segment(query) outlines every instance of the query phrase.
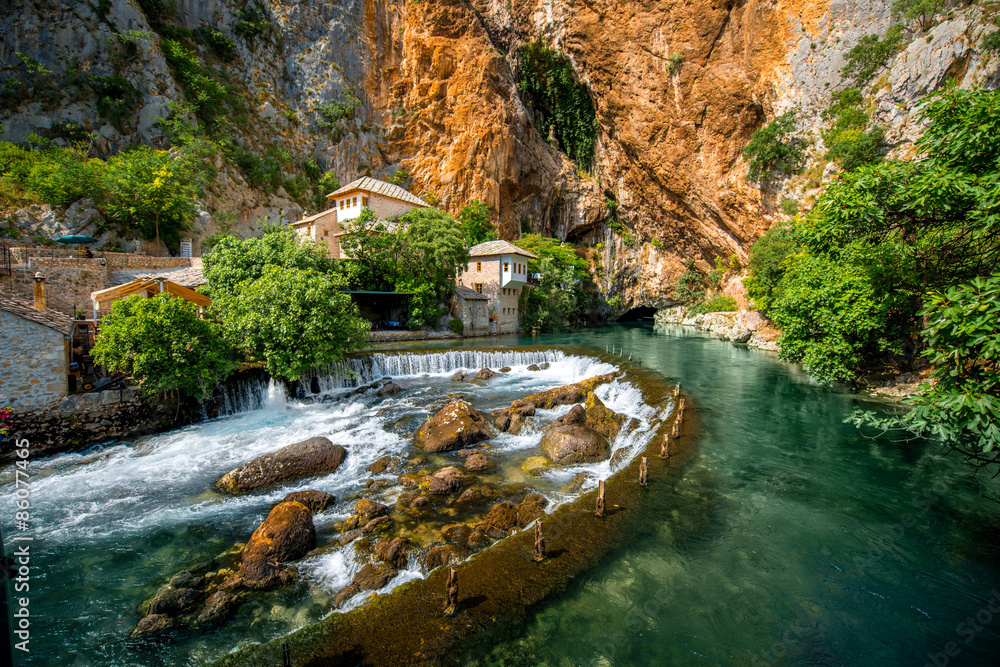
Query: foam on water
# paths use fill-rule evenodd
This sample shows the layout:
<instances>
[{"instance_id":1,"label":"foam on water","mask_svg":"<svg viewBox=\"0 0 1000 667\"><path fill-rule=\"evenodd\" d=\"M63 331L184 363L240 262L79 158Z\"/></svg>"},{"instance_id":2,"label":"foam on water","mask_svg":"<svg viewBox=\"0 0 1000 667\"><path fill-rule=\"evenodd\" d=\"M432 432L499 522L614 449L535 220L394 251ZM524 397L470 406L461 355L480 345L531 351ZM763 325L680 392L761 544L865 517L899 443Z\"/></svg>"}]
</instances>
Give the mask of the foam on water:
<instances>
[{"instance_id":1,"label":"foam on water","mask_svg":"<svg viewBox=\"0 0 1000 667\"><path fill-rule=\"evenodd\" d=\"M191 554L191 562L214 555L238 539L246 539L274 504L293 490L322 489L340 500L313 520L321 536L346 517L370 476L365 469L383 455L412 456L411 431L445 400L446 395L459 390L479 409L487 412L528 394L614 371L615 367L596 358L568 355L558 351L515 351L460 351L423 354L381 354L351 359L351 376L345 379L326 373L320 394L303 401L287 397L280 383L243 387L230 402L230 408L257 407L125 444L115 444L33 461L30 465L35 539L51 553L72 552L85 563L88 553L120 553L131 569L88 574L90 591L102 591L101 576L117 582L127 578L146 588L191 563L183 561L186 542L196 536L207 553ZM214 483L224 474L255 457L313 436L324 436L348 450L343 466L332 475L304 480L246 496L231 497L214 491ZM351 547L334 549L297 564L305 580L328 595L346 586L361 567ZM657 418L632 385L618 381L598 388L598 394L609 407L639 420L641 427L615 441L612 449L635 448ZM580 471L589 474L584 490L611 472L607 462L552 471L537 480L538 489L553 501L549 511L572 496L557 489ZM101 623L105 634L121 624L120 596L128 594L119 592L119 598L94 599L92 623ZM501 453L536 448L541 428L528 425L522 435L501 434L490 443ZM363 385L388 374L405 389L395 396L379 398L372 392L347 397L344 386ZM453 383L448 379L455 370L475 371L482 367L512 367L483 384ZM13 468L0 470L0 511L13 515ZM413 558L409 570L399 573L390 587L424 575ZM538 413L542 423L566 413L569 405ZM529 364L549 363L545 371L527 371ZM359 593L345 608L363 603L367 596ZM142 597L129 602L133 609Z\"/></svg>"}]
</instances>

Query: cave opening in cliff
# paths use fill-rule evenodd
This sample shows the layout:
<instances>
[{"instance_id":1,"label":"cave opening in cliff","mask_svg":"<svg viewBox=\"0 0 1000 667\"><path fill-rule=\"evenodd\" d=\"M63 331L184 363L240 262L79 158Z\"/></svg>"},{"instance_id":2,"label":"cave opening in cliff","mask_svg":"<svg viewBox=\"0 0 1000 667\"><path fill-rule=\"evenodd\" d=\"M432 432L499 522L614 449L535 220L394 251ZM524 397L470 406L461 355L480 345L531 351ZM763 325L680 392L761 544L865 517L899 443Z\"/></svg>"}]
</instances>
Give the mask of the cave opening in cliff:
<instances>
[{"instance_id":1,"label":"cave opening in cliff","mask_svg":"<svg viewBox=\"0 0 1000 667\"><path fill-rule=\"evenodd\" d=\"M652 321L656 312L656 309L648 306L638 306L629 310L619 317L617 321L626 322Z\"/></svg>"}]
</instances>

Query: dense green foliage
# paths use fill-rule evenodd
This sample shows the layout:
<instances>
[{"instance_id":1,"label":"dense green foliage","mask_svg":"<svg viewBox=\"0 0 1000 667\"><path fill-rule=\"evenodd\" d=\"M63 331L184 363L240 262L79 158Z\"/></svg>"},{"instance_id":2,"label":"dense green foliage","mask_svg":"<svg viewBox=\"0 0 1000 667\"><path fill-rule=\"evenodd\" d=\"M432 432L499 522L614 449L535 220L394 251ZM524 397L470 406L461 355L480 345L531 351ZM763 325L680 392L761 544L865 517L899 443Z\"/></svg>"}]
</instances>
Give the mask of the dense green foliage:
<instances>
[{"instance_id":1,"label":"dense green foliage","mask_svg":"<svg viewBox=\"0 0 1000 667\"><path fill-rule=\"evenodd\" d=\"M874 77L885 68L889 60L897 54L903 45L903 27L899 24L890 26L887 30L884 38L880 39L876 33L861 38L857 44L844 55L848 63L842 68L841 73L843 77L852 80L858 88L867 86Z\"/></svg>"},{"instance_id":2,"label":"dense green foliage","mask_svg":"<svg viewBox=\"0 0 1000 667\"><path fill-rule=\"evenodd\" d=\"M541 277L538 285L529 285L522 289L519 304L523 325L527 330L535 332L558 331L573 323L579 318L586 296L581 286L589 278L587 261L579 256L573 246L555 239L534 234L529 234L516 241L516 245L538 256L538 259L530 259L528 263L528 273L538 273Z\"/></svg>"},{"instance_id":3,"label":"dense green foliage","mask_svg":"<svg viewBox=\"0 0 1000 667\"><path fill-rule=\"evenodd\" d=\"M223 76L200 58L195 50L187 47L182 42L172 39L161 39L160 44L167 63L172 67L179 82L184 90L187 101L192 105L199 119L213 130L218 117L235 104L240 104L237 95L224 82Z\"/></svg>"},{"instance_id":4,"label":"dense green foliage","mask_svg":"<svg viewBox=\"0 0 1000 667\"><path fill-rule=\"evenodd\" d=\"M949 0L893 0L892 7L892 16L897 17L902 17L909 23L914 23L919 30L925 30L929 28L935 14L945 9L949 3Z\"/></svg>"},{"instance_id":5,"label":"dense green foliage","mask_svg":"<svg viewBox=\"0 0 1000 667\"><path fill-rule=\"evenodd\" d=\"M189 302L164 293L147 299L137 294L114 302L111 313L102 320L100 334L93 349L94 361L111 371L122 371L136 380L143 391L150 395L179 392L201 400L210 396L215 387L227 377L236 365L230 347L220 338L217 326L198 317L195 306Z\"/></svg>"},{"instance_id":6,"label":"dense green foliage","mask_svg":"<svg viewBox=\"0 0 1000 667\"><path fill-rule=\"evenodd\" d=\"M956 90L936 95L924 103L923 112L929 124L917 147L922 159L908 162L887 161L862 167L830 184L811 213L797 221L791 233L775 232L753 248L748 288L783 332L779 341L784 359L803 362L811 373L824 381L850 381L886 366L908 366L921 344L918 313L933 293L995 273L1000 262L1000 92Z\"/></svg>"},{"instance_id":7,"label":"dense green foliage","mask_svg":"<svg viewBox=\"0 0 1000 667\"><path fill-rule=\"evenodd\" d=\"M583 169L588 170L592 167L598 127L595 109L587 87L577 79L572 64L566 56L538 42L533 42L519 47L520 62L518 88L528 106L534 110L540 131L546 137L552 127L559 148Z\"/></svg>"},{"instance_id":8,"label":"dense green foliage","mask_svg":"<svg viewBox=\"0 0 1000 667\"><path fill-rule=\"evenodd\" d=\"M289 228L275 228L268 230L262 238L239 239L233 236L224 236L218 239L211 252L203 257L203 270L207 285L207 292L215 301L222 302L235 296L241 283L252 281L261 278L266 267L270 266L322 273L331 272L331 263L323 247L299 237Z\"/></svg>"},{"instance_id":9,"label":"dense green foliage","mask_svg":"<svg viewBox=\"0 0 1000 667\"><path fill-rule=\"evenodd\" d=\"M483 201L475 199L461 209L457 217L461 225L463 237L468 247L487 241L496 240L499 236L491 220L489 207Z\"/></svg>"},{"instance_id":10,"label":"dense green foliage","mask_svg":"<svg viewBox=\"0 0 1000 667\"><path fill-rule=\"evenodd\" d=\"M1000 444L1000 292L1000 273L987 278L977 276L971 282L929 294L922 313L927 323L921 334L928 345L922 354L931 365L930 378L909 401L914 408L899 419L881 420L871 413L856 415L857 421L890 428L900 427L919 435L936 437L954 446L979 464L995 463Z\"/></svg>"},{"instance_id":11,"label":"dense green foliage","mask_svg":"<svg viewBox=\"0 0 1000 667\"><path fill-rule=\"evenodd\" d=\"M748 180L759 182L768 182L776 172L791 174L797 172L803 162L805 142L800 138L794 136L796 125L795 119L796 111L792 110L783 114L755 132L742 153L749 166Z\"/></svg>"},{"instance_id":12,"label":"dense green foliage","mask_svg":"<svg viewBox=\"0 0 1000 667\"><path fill-rule=\"evenodd\" d=\"M402 215L400 221L407 224L400 236L400 246L396 291L412 293L408 318L408 326L415 328L426 325L433 325L437 318L444 314L441 304L454 290L456 276L467 266L469 257L458 221L448 213L432 208L415 208Z\"/></svg>"},{"instance_id":13,"label":"dense green foliage","mask_svg":"<svg viewBox=\"0 0 1000 667\"><path fill-rule=\"evenodd\" d=\"M824 113L824 118L831 121L831 126L822 136L828 150L826 158L834 160L846 171L853 171L862 165L877 162L882 158L881 151L885 134L884 129L877 125L865 130L869 123L869 116L859 108L863 97L857 88L847 88L836 93L832 97L830 106Z\"/></svg>"},{"instance_id":14,"label":"dense green foliage","mask_svg":"<svg viewBox=\"0 0 1000 667\"><path fill-rule=\"evenodd\" d=\"M675 301L692 307L700 303L705 299L704 276L691 259L685 263L686 268L671 285L672 296Z\"/></svg>"},{"instance_id":15,"label":"dense green foliage","mask_svg":"<svg viewBox=\"0 0 1000 667\"><path fill-rule=\"evenodd\" d=\"M401 243L398 231L391 231L385 223L379 220L375 213L366 207L358 217L343 223L345 234L341 241L341 249L352 259L341 266L346 283L350 289L360 290L393 291L399 276L397 271Z\"/></svg>"},{"instance_id":16,"label":"dense green foliage","mask_svg":"<svg viewBox=\"0 0 1000 667\"><path fill-rule=\"evenodd\" d=\"M349 296L340 292L340 282L330 273L272 265L264 266L261 277L240 283L234 295L226 299L221 312L225 335L235 348L244 351L250 358L264 360L271 375L290 380L297 380L309 369L323 368L341 358L344 353L360 349L366 343L369 323L359 317L357 308Z\"/></svg>"}]
</instances>

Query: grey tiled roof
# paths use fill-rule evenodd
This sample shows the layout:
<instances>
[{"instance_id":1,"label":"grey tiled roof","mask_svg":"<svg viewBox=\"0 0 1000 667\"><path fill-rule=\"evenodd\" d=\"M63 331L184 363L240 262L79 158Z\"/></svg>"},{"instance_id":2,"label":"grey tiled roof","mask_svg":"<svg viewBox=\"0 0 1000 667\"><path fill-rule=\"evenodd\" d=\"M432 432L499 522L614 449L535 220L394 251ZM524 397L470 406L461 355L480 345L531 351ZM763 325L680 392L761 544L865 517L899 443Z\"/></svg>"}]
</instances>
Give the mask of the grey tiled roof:
<instances>
[{"instance_id":1,"label":"grey tiled roof","mask_svg":"<svg viewBox=\"0 0 1000 667\"><path fill-rule=\"evenodd\" d=\"M334 197L355 190L362 190L371 192L392 198L408 202L417 206L427 207L429 206L426 202L399 186L369 177L362 177L342 187L334 192L327 195L327 197Z\"/></svg>"},{"instance_id":2,"label":"grey tiled roof","mask_svg":"<svg viewBox=\"0 0 1000 667\"><path fill-rule=\"evenodd\" d=\"M456 294L467 300L489 300L489 297L474 290L467 287L459 286L456 289Z\"/></svg>"},{"instance_id":3,"label":"grey tiled roof","mask_svg":"<svg viewBox=\"0 0 1000 667\"><path fill-rule=\"evenodd\" d=\"M191 288L206 284L201 266L167 269L134 269L113 271L106 286L113 286L125 284L140 278L163 278L180 285Z\"/></svg>"},{"instance_id":4,"label":"grey tiled roof","mask_svg":"<svg viewBox=\"0 0 1000 667\"><path fill-rule=\"evenodd\" d=\"M34 308L33 304L5 293L0 293L0 310L9 312L57 331L68 337L72 333L73 320L65 314L50 310L39 310Z\"/></svg>"},{"instance_id":5,"label":"grey tiled roof","mask_svg":"<svg viewBox=\"0 0 1000 667\"><path fill-rule=\"evenodd\" d=\"M495 240L478 244L469 249L470 256L480 256L510 254L517 254L534 259L539 257L529 252L506 241L500 240Z\"/></svg>"}]
</instances>

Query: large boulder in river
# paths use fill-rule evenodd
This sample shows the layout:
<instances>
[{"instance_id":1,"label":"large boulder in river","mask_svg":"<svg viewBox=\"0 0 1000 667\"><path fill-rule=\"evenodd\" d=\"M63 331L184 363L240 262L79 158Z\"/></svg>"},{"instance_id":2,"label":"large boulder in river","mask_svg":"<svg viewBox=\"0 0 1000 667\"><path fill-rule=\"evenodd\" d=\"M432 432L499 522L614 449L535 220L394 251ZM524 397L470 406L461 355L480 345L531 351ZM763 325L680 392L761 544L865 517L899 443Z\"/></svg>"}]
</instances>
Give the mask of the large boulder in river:
<instances>
[{"instance_id":1,"label":"large boulder in river","mask_svg":"<svg viewBox=\"0 0 1000 667\"><path fill-rule=\"evenodd\" d=\"M555 427L546 432L541 441L540 446L554 463L562 465L597 462L608 458L610 454L610 448L607 437L581 424L570 424Z\"/></svg>"},{"instance_id":2,"label":"large boulder in river","mask_svg":"<svg viewBox=\"0 0 1000 667\"><path fill-rule=\"evenodd\" d=\"M487 367L482 367L476 374L473 379L476 380L485 380L493 377L497 374Z\"/></svg>"},{"instance_id":3,"label":"large boulder in river","mask_svg":"<svg viewBox=\"0 0 1000 667\"><path fill-rule=\"evenodd\" d=\"M585 422L588 427L604 435L613 441L629 418L625 415L618 413L606 407L593 391L587 394L585 406Z\"/></svg>"},{"instance_id":4,"label":"large boulder in river","mask_svg":"<svg viewBox=\"0 0 1000 667\"><path fill-rule=\"evenodd\" d=\"M489 439L491 435L484 416L464 401L458 400L450 403L439 411L417 429L414 436L417 445L421 447L427 452L438 452L464 448Z\"/></svg>"},{"instance_id":5,"label":"large boulder in river","mask_svg":"<svg viewBox=\"0 0 1000 667\"><path fill-rule=\"evenodd\" d=\"M267 588L290 581L290 576L278 565L284 562L298 560L316 546L316 534L310 510L300 502L282 502L273 508L266 519L254 532L241 554L240 583L251 588Z\"/></svg>"},{"instance_id":6,"label":"large boulder in river","mask_svg":"<svg viewBox=\"0 0 1000 667\"><path fill-rule=\"evenodd\" d=\"M519 422L513 416L518 415L524 417L534 415L536 409L550 409L558 405L582 403L586 398L596 387L613 381L617 376L616 372L597 376L575 383L536 393L514 401L509 407L491 413L496 427L502 431L508 431L514 423Z\"/></svg>"},{"instance_id":7,"label":"large boulder in river","mask_svg":"<svg viewBox=\"0 0 1000 667\"><path fill-rule=\"evenodd\" d=\"M330 440L324 437L313 437L301 442L290 445L271 453L256 458L226 474L215 484L219 490L235 494L245 493L277 484L284 481L301 477L332 473L337 470L344 460L347 451L341 446L333 444Z\"/></svg>"},{"instance_id":8,"label":"large boulder in river","mask_svg":"<svg viewBox=\"0 0 1000 667\"><path fill-rule=\"evenodd\" d=\"M306 491L294 492L287 495L283 498L282 502L298 502L304 505L313 513L321 511L336 501L336 497L328 493L315 490L308 490Z\"/></svg>"}]
</instances>

